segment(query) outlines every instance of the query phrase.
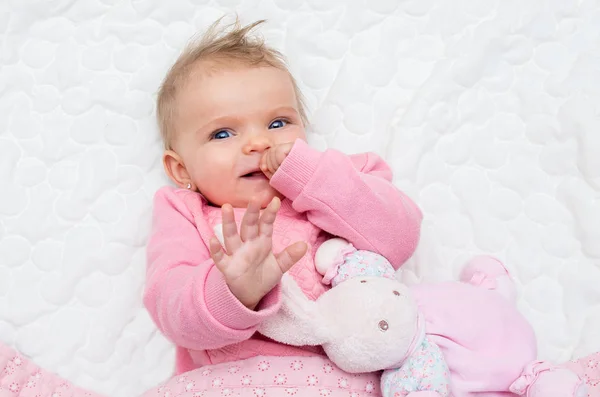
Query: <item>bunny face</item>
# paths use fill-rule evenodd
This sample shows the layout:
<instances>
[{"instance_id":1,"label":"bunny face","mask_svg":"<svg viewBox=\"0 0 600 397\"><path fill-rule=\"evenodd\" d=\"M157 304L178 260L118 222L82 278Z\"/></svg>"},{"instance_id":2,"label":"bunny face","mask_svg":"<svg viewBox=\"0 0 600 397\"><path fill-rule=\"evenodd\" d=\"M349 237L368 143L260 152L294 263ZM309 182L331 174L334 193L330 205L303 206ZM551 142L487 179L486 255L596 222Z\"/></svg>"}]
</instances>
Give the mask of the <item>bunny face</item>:
<instances>
[{"instance_id":1,"label":"bunny face","mask_svg":"<svg viewBox=\"0 0 600 397\"><path fill-rule=\"evenodd\" d=\"M324 317L328 318L331 329L331 338L323 347L330 359L345 371L353 373L371 372L399 366L405 357L417 332L418 311L407 287L397 281L378 277L356 277L340 284L322 296L318 302L320 311Z\"/></svg>"},{"instance_id":2,"label":"bunny face","mask_svg":"<svg viewBox=\"0 0 600 397\"><path fill-rule=\"evenodd\" d=\"M292 278L287 274L282 280L282 307L275 316L263 322L259 330L264 335L279 342L298 346L307 345L321 345L331 360L340 368L351 373L371 372L399 366L406 355L417 335L418 311L408 288L398 281L379 277L358 277L350 279L323 294L316 302L308 300Z\"/></svg>"}]
</instances>

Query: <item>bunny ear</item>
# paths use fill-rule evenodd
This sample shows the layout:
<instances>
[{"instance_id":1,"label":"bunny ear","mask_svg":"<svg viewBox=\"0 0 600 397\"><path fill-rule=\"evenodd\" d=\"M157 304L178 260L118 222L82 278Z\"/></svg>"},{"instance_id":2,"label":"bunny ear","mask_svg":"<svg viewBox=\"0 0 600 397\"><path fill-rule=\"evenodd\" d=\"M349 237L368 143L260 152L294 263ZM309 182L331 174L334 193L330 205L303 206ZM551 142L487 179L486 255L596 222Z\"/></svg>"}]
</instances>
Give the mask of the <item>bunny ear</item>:
<instances>
[{"instance_id":1,"label":"bunny ear","mask_svg":"<svg viewBox=\"0 0 600 397\"><path fill-rule=\"evenodd\" d=\"M328 338L329 331L326 320L320 312L317 303L310 300L306 297L301 289L290 275L285 274L282 279L281 283L282 293L282 302L280 310L273 316L263 321L259 327L258 331L269 338L281 343L296 346L317 346L328 342Z\"/></svg>"}]
</instances>

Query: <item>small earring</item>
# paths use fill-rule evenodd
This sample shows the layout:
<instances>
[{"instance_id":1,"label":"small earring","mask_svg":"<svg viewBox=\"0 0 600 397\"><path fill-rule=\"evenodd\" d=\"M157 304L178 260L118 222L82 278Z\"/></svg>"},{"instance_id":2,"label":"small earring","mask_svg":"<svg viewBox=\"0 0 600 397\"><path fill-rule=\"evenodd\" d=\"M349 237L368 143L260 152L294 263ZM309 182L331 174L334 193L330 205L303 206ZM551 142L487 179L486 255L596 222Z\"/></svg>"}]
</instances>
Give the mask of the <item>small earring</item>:
<instances>
[{"instance_id":1,"label":"small earring","mask_svg":"<svg viewBox=\"0 0 600 397\"><path fill-rule=\"evenodd\" d=\"M191 183L188 183L186 187L187 189L191 189L192 186Z\"/></svg>"}]
</instances>

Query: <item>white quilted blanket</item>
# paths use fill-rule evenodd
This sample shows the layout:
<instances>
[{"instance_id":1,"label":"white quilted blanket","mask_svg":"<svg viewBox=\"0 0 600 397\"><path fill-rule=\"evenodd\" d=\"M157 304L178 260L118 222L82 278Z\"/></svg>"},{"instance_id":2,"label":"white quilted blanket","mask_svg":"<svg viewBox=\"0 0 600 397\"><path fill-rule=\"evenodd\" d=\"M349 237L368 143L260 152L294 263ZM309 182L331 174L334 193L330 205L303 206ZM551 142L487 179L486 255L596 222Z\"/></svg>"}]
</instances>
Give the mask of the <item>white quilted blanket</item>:
<instances>
[{"instance_id":1,"label":"white quilted blanket","mask_svg":"<svg viewBox=\"0 0 600 397\"><path fill-rule=\"evenodd\" d=\"M116 397L134 396L168 376L173 364L172 348L156 331L140 303L144 276L144 245L149 227L151 197L164 182L153 108L158 83L188 37L224 13L236 9L245 22L267 17L266 38L287 54L308 99L314 125L311 140L320 148L333 147L350 152L374 150L392 163L399 185L424 208L425 218L421 247L402 275L408 282L454 278L462 262L475 253L492 253L505 260L517 279L521 290L519 305L538 331L541 357L562 360L600 350L600 7L598 0L368 0L177 0L3 0L0 6L0 337L41 364L84 387Z\"/></svg>"}]
</instances>

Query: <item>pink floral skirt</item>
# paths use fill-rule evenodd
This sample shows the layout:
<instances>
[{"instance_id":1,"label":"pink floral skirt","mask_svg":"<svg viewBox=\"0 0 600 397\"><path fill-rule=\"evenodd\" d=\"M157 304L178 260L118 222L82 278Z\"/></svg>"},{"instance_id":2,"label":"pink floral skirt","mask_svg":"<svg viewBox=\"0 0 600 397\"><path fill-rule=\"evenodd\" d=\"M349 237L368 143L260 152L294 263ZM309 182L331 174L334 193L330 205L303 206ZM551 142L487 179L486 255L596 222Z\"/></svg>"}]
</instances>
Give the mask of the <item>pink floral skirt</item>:
<instances>
[{"instance_id":1,"label":"pink floral skirt","mask_svg":"<svg viewBox=\"0 0 600 397\"><path fill-rule=\"evenodd\" d=\"M379 378L378 374L353 375L343 372L324 357L256 357L245 360L211 366L172 378L163 385L144 394L143 397L221 397L225 396L240 397L284 397L288 396L303 397L307 396L338 397L380 397Z\"/></svg>"},{"instance_id":2,"label":"pink floral skirt","mask_svg":"<svg viewBox=\"0 0 600 397\"><path fill-rule=\"evenodd\" d=\"M142 397L202 397L233 396L252 397L256 396L275 397L295 396L300 397L314 396L349 397L380 397L379 378L376 374L360 375L350 375L337 368L328 359L321 357L302 358L292 357L258 357L242 361L206 367L172 378L163 384L144 393ZM79 388L52 373L41 368L18 352L0 342L0 397L103 397L93 392ZM600 351L564 365L581 376L590 388L588 397L600 397Z\"/></svg>"},{"instance_id":3,"label":"pink floral skirt","mask_svg":"<svg viewBox=\"0 0 600 397\"><path fill-rule=\"evenodd\" d=\"M565 366L579 375L586 383L589 387L589 397L600 397L600 352L596 352L586 357L574 361L568 362Z\"/></svg>"},{"instance_id":4,"label":"pink floral skirt","mask_svg":"<svg viewBox=\"0 0 600 397\"><path fill-rule=\"evenodd\" d=\"M220 397L224 396L259 397L285 397L289 396L308 397L380 397L379 376L375 374L359 375L351 375L342 371L324 357L257 357L241 361L204 367L170 379L163 384L144 393L142 397ZM77 387L70 382L40 367L23 355L0 342L0 397L103 397L97 393Z\"/></svg>"}]
</instances>

